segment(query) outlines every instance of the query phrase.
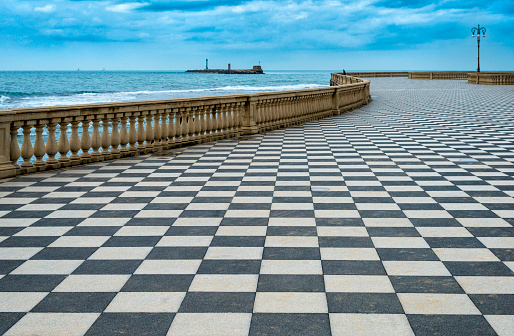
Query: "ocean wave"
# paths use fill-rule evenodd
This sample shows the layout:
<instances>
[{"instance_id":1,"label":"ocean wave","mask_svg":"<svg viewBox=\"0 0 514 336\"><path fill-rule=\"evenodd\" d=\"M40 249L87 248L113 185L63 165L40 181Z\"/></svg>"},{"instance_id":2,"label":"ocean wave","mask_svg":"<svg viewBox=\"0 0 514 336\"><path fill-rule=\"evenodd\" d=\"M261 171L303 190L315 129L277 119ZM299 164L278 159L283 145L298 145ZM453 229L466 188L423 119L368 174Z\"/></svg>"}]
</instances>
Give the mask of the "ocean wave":
<instances>
[{"instance_id":1,"label":"ocean wave","mask_svg":"<svg viewBox=\"0 0 514 336\"><path fill-rule=\"evenodd\" d=\"M9 102L9 107L29 107L50 106L67 105L115 102L142 100L169 99L213 95L219 95L256 92L294 90L321 87L324 85L314 84L296 84L294 85L260 86L252 86L242 85L195 89L158 90L154 91L145 90L139 91L115 92L78 92L73 94L63 95L52 95L23 97L13 100L6 96L1 96L0 103Z\"/></svg>"}]
</instances>

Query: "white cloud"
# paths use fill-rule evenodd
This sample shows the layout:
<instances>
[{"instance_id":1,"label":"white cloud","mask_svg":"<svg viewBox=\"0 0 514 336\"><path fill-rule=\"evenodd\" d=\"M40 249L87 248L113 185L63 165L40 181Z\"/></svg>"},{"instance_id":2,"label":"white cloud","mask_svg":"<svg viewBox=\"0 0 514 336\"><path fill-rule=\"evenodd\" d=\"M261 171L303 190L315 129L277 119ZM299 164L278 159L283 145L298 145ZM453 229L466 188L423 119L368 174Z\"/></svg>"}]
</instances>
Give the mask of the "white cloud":
<instances>
[{"instance_id":1,"label":"white cloud","mask_svg":"<svg viewBox=\"0 0 514 336\"><path fill-rule=\"evenodd\" d=\"M49 4L42 7L35 7L34 10L35 11L37 12L50 13L54 11L55 11L55 5L51 4Z\"/></svg>"},{"instance_id":2,"label":"white cloud","mask_svg":"<svg viewBox=\"0 0 514 336\"><path fill-rule=\"evenodd\" d=\"M130 12L135 9L148 5L148 3L141 3L134 2L130 3L120 4L108 6L106 8L107 11L121 13L126 13Z\"/></svg>"}]
</instances>

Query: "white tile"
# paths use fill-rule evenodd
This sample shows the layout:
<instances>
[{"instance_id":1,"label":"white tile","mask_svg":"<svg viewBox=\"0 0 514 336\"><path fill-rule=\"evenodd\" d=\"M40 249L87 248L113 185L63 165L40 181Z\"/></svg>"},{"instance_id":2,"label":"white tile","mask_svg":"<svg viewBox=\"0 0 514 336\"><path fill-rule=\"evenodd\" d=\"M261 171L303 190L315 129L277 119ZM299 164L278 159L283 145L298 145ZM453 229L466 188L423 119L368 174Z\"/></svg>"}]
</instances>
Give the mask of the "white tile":
<instances>
[{"instance_id":1,"label":"white tile","mask_svg":"<svg viewBox=\"0 0 514 336\"><path fill-rule=\"evenodd\" d=\"M38 221L41 218L0 218L0 227L27 227Z\"/></svg>"},{"instance_id":2,"label":"white tile","mask_svg":"<svg viewBox=\"0 0 514 336\"><path fill-rule=\"evenodd\" d=\"M459 284L464 290L468 294L514 294L514 277L504 276L455 276L455 278Z\"/></svg>"},{"instance_id":3,"label":"white tile","mask_svg":"<svg viewBox=\"0 0 514 336\"><path fill-rule=\"evenodd\" d=\"M422 314L437 315L441 314L458 315L480 315L480 312L466 294L442 294L438 293L434 294L430 293L397 293L398 297L403 307L406 314Z\"/></svg>"},{"instance_id":4,"label":"white tile","mask_svg":"<svg viewBox=\"0 0 514 336\"><path fill-rule=\"evenodd\" d=\"M152 247L100 247L87 259L96 260L122 260L141 259L145 259L152 249Z\"/></svg>"},{"instance_id":5,"label":"white tile","mask_svg":"<svg viewBox=\"0 0 514 336\"><path fill-rule=\"evenodd\" d=\"M149 203L190 203L193 199L195 197L156 197Z\"/></svg>"},{"instance_id":6,"label":"white tile","mask_svg":"<svg viewBox=\"0 0 514 336\"><path fill-rule=\"evenodd\" d=\"M196 274L189 288L188 292L257 292L258 274Z\"/></svg>"},{"instance_id":7,"label":"white tile","mask_svg":"<svg viewBox=\"0 0 514 336\"><path fill-rule=\"evenodd\" d=\"M119 312L126 313L130 312L137 313L168 313L177 312L186 294L185 292L119 292L110 303L105 310L105 312Z\"/></svg>"},{"instance_id":8,"label":"white tile","mask_svg":"<svg viewBox=\"0 0 514 336\"><path fill-rule=\"evenodd\" d=\"M236 217L249 218L268 218L270 214L270 210L227 210L225 214L225 218L232 218Z\"/></svg>"},{"instance_id":9,"label":"white tile","mask_svg":"<svg viewBox=\"0 0 514 336\"><path fill-rule=\"evenodd\" d=\"M416 227L417 231L419 232L422 237L474 237L466 228L462 227Z\"/></svg>"},{"instance_id":10,"label":"white tile","mask_svg":"<svg viewBox=\"0 0 514 336\"><path fill-rule=\"evenodd\" d=\"M175 218L179 217L183 210L141 210L133 217L138 218ZM135 196L138 197L140 196Z\"/></svg>"},{"instance_id":11,"label":"white tile","mask_svg":"<svg viewBox=\"0 0 514 336\"><path fill-rule=\"evenodd\" d=\"M508 222L501 218L457 218L457 221L460 223L465 227L512 227Z\"/></svg>"},{"instance_id":12,"label":"white tile","mask_svg":"<svg viewBox=\"0 0 514 336\"><path fill-rule=\"evenodd\" d=\"M442 210L403 210L403 211L408 218L453 218L449 212Z\"/></svg>"},{"instance_id":13,"label":"white tile","mask_svg":"<svg viewBox=\"0 0 514 336\"><path fill-rule=\"evenodd\" d=\"M260 260L262 257L263 247L209 247L204 258L205 259L239 259Z\"/></svg>"},{"instance_id":14,"label":"white tile","mask_svg":"<svg viewBox=\"0 0 514 336\"><path fill-rule=\"evenodd\" d=\"M97 210L56 210L51 213L44 218L87 218L94 214Z\"/></svg>"},{"instance_id":15,"label":"white tile","mask_svg":"<svg viewBox=\"0 0 514 336\"><path fill-rule=\"evenodd\" d=\"M514 315L483 315L489 323L499 336L512 336L514 328Z\"/></svg>"},{"instance_id":16,"label":"white tile","mask_svg":"<svg viewBox=\"0 0 514 336\"><path fill-rule=\"evenodd\" d=\"M477 237L478 240L488 248L497 248L510 249L514 248L514 237Z\"/></svg>"},{"instance_id":17,"label":"white tile","mask_svg":"<svg viewBox=\"0 0 514 336\"><path fill-rule=\"evenodd\" d=\"M163 236L157 244L156 246L160 247L165 246L209 246L214 236Z\"/></svg>"},{"instance_id":18,"label":"white tile","mask_svg":"<svg viewBox=\"0 0 514 336\"><path fill-rule=\"evenodd\" d=\"M56 292L119 292L131 275L130 274L118 275L84 275L72 274L63 280L53 291Z\"/></svg>"},{"instance_id":19,"label":"white tile","mask_svg":"<svg viewBox=\"0 0 514 336\"><path fill-rule=\"evenodd\" d=\"M441 206L446 210L487 210L489 209L479 203L440 203Z\"/></svg>"},{"instance_id":20,"label":"white tile","mask_svg":"<svg viewBox=\"0 0 514 336\"><path fill-rule=\"evenodd\" d=\"M77 226L122 226L126 224L131 218L87 218L78 224Z\"/></svg>"},{"instance_id":21,"label":"white tile","mask_svg":"<svg viewBox=\"0 0 514 336\"><path fill-rule=\"evenodd\" d=\"M174 318L170 328L167 334L167 336L247 336L249 332L252 313L178 313Z\"/></svg>"},{"instance_id":22,"label":"white tile","mask_svg":"<svg viewBox=\"0 0 514 336\"><path fill-rule=\"evenodd\" d=\"M3 335L8 336L24 336L33 335L56 336L81 336L85 334L101 313L29 313L24 316L12 327Z\"/></svg>"},{"instance_id":23,"label":"white tile","mask_svg":"<svg viewBox=\"0 0 514 336\"><path fill-rule=\"evenodd\" d=\"M315 217L318 218L360 218L360 213L356 210L315 210Z\"/></svg>"},{"instance_id":24,"label":"white tile","mask_svg":"<svg viewBox=\"0 0 514 336\"><path fill-rule=\"evenodd\" d=\"M266 236L267 226L219 226L216 232L216 236Z\"/></svg>"},{"instance_id":25,"label":"white tile","mask_svg":"<svg viewBox=\"0 0 514 336\"><path fill-rule=\"evenodd\" d=\"M167 226L124 226L119 229L113 236L162 236L168 231L169 227Z\"/></svg>"},{"instance_id":26,"label":"white tile","mask_svg":"<svg viewBox=\"0 0 514 336\"><path fill-rule=\"evenodd\" d=\"M483 248L433 248L433 250L438 257L442 261L463 261L467 262L476 261L500 261L489 249Z\"/></svg>"},{"instance_id":27,"label":"white tile","mask_svg":"<svg viewBox=\"0 0 514 336\"><path fill-rule=\"evenodd\" d=\"M388 275L393 276L451 276L450 272L446 268L442 262L438 261L382 261Z\"/></svg>"},{"instance_id":28,"label":"white tile","mask_svg":"<svg viewBox=\"0 0 514 336\"><path fill-rule=\"evenodd\" d=\"M420 237L371 237L373 243L376 248L431 248L424 239Z\"/></svg>"},{"instance_id":29,"label":"white tile","mask_svg":"<svg viewBox=\"0 0 514 336\"><path fill-rule=\"evenodd\" d=\"M73 228L69 226L60 226L58 227L28 227L20 231L13 236L61 236Z\"/></svg>"},{"instance_id":30,"label":"white tile","mask_svg":"<svg viewBox=\"0 0 514 336\"><path fill-rule=\"evenodd\" d=\"M269 218L268 225L271 226L316 226L316 222L314 218L290 218L282 217L284 218L272 217L274 218Z\"/></svg>"},{"instance_id":31,"label":"white tile","mask_svg":"<svg viewBox=\"0 0 514 336\"><path fill-rule=\"evenodd\" d=\"M11 274L30 274L34 275L43 274L69 274L73 272L79 265L83 263L83 260L27 260L21 265L16 268Z\"/></svg>"},{"instance_id":32,"label":"white tile","mask_svg":"<svg viewBox=\"0 0 514 336\"><path fill-rule=\"evenodd\" d=\"M197 271L202 261L203 260L191 260L144 260L134 273L135 274L196 274Z\"/></svg>"},{"instance_id":33,"label":"white tile","mask_svg":"<svg viewBox=\"0 0 514 336\"><path fill-rule=\"evenodd\" d=\"M290 236L267 236L265 242L265 247L319 247L318 238L316 237L291 236Z\"/></svg>"},{"instance_id":34,"label":"white tile","mask_svg":"<svg viewBox=\"0 0 514 336\"><path fill-rule=\"evenodd\" d=\"M314 210L314 207L312 203L272 203L271 206L271 210Z\"/></svg>"},{"instance_id":35,"label":"white tile","mask_svg":"<svg viewBox=\"0 0 514 336\"><path fill-rule=\"evenodd\" d=\"M325 248L320 248L321 259L324 260L380 260L378 254L374 248Z\"/></svg>"},{"instance_id":36,"label":"white tile","mask_svg":"<svg viewBox=\"0 0 514 336\"><path fill-rule=\"evenodd\" d=\"M171 225L176 226L219 226L223 218L177 218L173 224Z\"/></svg>"},{"instance_id":37,"label":"white tile","mask_svg":"<svg viewBox=\"0 0 514 336\"><path fill-rule=\"evenodd\" d=\"M25 260L29 259L43 249L43 247L0 247L0 260Z\"/></svg>"},{"instance_id":38,"label":"white tile","mask_svg":"<svg viewBox=\"0 0 514 336\"><path fill-rule=\"evenodd\" d=\"M260 274L323 274L321 260L262 260L261 265Z\"/></svg>"},{"instance_id":39,"label":"white tile","mask_svg":"<svg viewBox=\"0 0 514 336\"><path fill-rule=\"evenodd\" d=\"M414 336L414 335L406 316L402 314L357 314L329 313L331 330L333 335L350 336L378 336L382 335L409 336Z\"/></svg>"},{"instance_id":40,"label":"white tile","mask_svg":"<svg viewBox=\"0 0 514 336\"><path fill-rule=\"evenodd\" d=\"M328 308L325 293L292 292L257 292L256 294L254 306L254 313L328 313Z\"/></svg>"},{"instance_id":41,"label":"white tile","mask_svg":"<svg viewBox=\"0 0 514 336\"><path fill-rule=\"evenodd\" d=\"M64 236L60 237L49 245L49 247L99 247L103 245L111 236Z\"/></svg>"},{"instance_id":42,"label":"white tile","mask_svg":"<svg viewBox=\"0 0 514 336\"><path fill-rule=\"evenodd\" d=\"M372 275L324 275L326 292L339 292L382 293L395 293L394 289L390 281L388 276Z\"/></svg>"},{"instance_id":43,"label":"white tile","mask_svg":"<svg viewBox=\"0 0 514 336\"><path fill-rule=\"evenodd\" d=\"M70 203L72 204L106 204L111 202L116 198L114 197L80 197L82 198L77 198Z\"/></svg>"},{"instance_id":44,"label":"white tile","mask_svg":"<svg viewBox=\"0 0 514 336\"><path fill-rule=\"evenodd\" d=\"M146 203L109 203L111 204L107 204L100 210L107 210L111 211L115 210L116 211L137 210L141 210L148 204Z\"/></svg>"},{"instance_id":45,"label":"white tile","mask_svg":"<svg viewBox=\"0 0 514 336\"><path fill-rule=\"evenodd\" d=\"M190 203L186 208L185 210L226 210L230 207L230 203Z\"/></svg>"},{"instance_id":46,"label":"white tile","mask_svg":"<svg viewBox=\"0 0 514 336\"><path fill-rule=\"evenodd\" d=\"M338 236L359 237L369 237L368 233L365 227L361 226L318 226L317 229L318 236Z\"/></svg>"},{"instance_id":47,"label":"white tile","mask_svg":"<svg viewBox=\"0 0 514 336\"><path fill-rule=\"evenodd\" d=\"M355 204L358 210L401 210L399 206L397 204L393 203L357 203Z\"/></svg>"},{"instance_id":48,"label":"white tile","mask_svg":"<svg viewBox=\"0 0 514 336\"><path fill-rule=\"evenodd\" d=\"M132 197L136 198L145 197L151 198L156 197L162 192L160 191L126 191L119 195L119 197Z\"/></svg>"},{"instance_id":49,"label":"white tile","mask_svg":"<svg viewBox=\"0 0 514 336\"><path fill-rule=\"evenodd\" d=\"M20 211L51 211L56 210L66 205L66 204L62 203L58 203L52 204L44 203L46 204L27 204L15 210Z\"/></svg>"},{"instance_id":50,"label":"white tile","mask_svg":"<svg viewBox=\"0 0 514 336\"><path fill-rule=\"evenodd\" d=\"M413 225L411 221L407 218L363 218L364 225L367 227L412 227Z\"/></svg>"},{"instance_id":51,"label":"white tile","mask_svg":"<svg viewBox=\"0 0 514 336\"><path fill-rule=\"evenodd\" d=\"M48 293L46 292L0 292L0 312L28 312L40 302Z\"/></svg>"}]
</instances>

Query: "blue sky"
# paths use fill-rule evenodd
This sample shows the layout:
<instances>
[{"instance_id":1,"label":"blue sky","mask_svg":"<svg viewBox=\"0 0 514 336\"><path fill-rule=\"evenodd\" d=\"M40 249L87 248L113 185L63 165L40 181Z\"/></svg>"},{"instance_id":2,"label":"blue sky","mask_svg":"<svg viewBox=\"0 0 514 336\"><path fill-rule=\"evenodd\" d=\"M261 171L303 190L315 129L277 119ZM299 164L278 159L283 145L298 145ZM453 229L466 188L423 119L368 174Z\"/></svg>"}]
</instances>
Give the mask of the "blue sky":
<instances>
[{"instance_id":1,"label":"blue sky","mask_svg":"<svg viewBox=\"0 0 514 336\"><path fill-rule=\"evenodd\" d=\"M248 68L260 61L264 69L365 70L476 70L476 40L471 37L470 29L480 23L487 28L486 38L481 42L481 70L514 70L514 0L456 0L427 1L423 0L323 0L317 1L289 0L279 1L205 0L177 1L153 0L0 0L0 70L70 70L78 68L86 70L163 70L203 68L207 57L211 68L224 68L230 62L233 68Z\"/></svg>"}]
</instances>

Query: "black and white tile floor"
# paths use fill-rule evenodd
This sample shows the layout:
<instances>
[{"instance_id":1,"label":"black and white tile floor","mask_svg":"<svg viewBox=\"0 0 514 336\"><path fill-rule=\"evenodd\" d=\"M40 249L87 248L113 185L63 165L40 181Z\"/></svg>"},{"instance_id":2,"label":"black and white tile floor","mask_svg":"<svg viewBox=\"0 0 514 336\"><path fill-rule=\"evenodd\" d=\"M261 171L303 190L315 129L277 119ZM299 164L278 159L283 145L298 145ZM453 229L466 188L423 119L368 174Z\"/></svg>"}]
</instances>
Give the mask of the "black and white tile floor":
<instances>
[{"instance_id":1,"label":"black and white tile floor","mask_svg":"<svg viewBox=\"0 0 514 336\"><path fill-rule=\"evenodd\" d=\"M187 148L178 157L144 156L25 176L0 181L0 334L11 335L362 335L514 335L514 88L479 86L459 81L422 81L399 79L372 79L373 103L347 114L296 127L257 135L246 141L228 140Z\"/></svg>"}]
</instances>

